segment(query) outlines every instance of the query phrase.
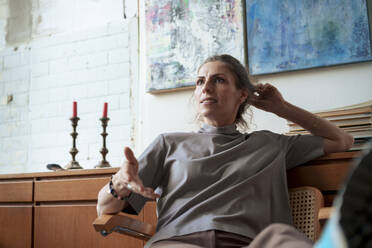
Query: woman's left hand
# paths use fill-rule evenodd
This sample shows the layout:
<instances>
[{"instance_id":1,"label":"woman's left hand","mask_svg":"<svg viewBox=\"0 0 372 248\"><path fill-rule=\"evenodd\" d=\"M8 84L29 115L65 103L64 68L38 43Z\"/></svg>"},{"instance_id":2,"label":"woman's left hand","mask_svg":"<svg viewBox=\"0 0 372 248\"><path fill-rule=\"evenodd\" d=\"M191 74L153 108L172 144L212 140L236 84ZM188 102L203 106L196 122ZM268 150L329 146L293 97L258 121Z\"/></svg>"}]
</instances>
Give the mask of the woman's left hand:
<instances>
[{"instance_id":1,"label":"woman's left hand","mask_svg":"<svg viewBox=\"0 0 372 248\"><path fill-rule=\"evenodd\" d=\"M250 104L257 108L270 112L277 114L285 103L285 101L278 89L272 85L268 83L264 84L260 84L256 85L256 94L251 95L248 101Z\"/></svg>"}]
</instances>

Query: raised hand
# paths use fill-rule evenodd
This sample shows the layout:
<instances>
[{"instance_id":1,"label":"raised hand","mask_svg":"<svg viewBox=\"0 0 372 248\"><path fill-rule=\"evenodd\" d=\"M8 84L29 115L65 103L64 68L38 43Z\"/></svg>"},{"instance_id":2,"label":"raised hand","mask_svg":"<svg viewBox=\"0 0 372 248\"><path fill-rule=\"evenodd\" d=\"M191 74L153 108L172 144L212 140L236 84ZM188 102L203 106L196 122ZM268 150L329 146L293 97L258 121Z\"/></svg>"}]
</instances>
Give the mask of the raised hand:
<instances>
[{"instance_id":1,"label":"raised hand","mask_svg":"<svg viewBox=\"0 0 372 248\"><path fill-rule=\"evenodd\" d=\"M268 83L266 84L260 84L256 85L256 92L254 92L258 94L251 95L248 101L249 103L255 107L269 112L276 113L281 110L280 109L284 105L285 101L281 94L277 89L277 88L272 85Z\"/></svg>"},{"instance_id":2,"label":"raised hand","mask_svg":"<svg viewBox=\"0 0 372 248\"><path fill-rule=\"evenodd\" d=\"M147 198L154 199L161 197L155 193L153 189L148 187L144 187L142 181L138 175L138 162L132 151L129 147L124 147L124 154L126 159L123 163L119 171L112 177L113 186L116 192L121 196L125 196L129 195L130 191L140 194Z\"/></svg>"}]
</instances>

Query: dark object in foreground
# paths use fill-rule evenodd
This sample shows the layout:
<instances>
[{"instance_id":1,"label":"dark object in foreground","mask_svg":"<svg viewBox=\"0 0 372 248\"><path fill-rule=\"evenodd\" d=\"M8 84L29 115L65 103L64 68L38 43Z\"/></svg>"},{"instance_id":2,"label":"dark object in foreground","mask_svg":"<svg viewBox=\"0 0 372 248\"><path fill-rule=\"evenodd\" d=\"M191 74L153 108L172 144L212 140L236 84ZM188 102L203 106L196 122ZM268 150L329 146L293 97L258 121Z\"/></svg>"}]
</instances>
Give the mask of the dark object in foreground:
<instances>
[{"instance_id":1,"label":"dark object in foreground","mask_svg":"<svg viewBox=\"0 0 372 248\"><path fill-rule=\"evenodd\" d=\"M372 213L371 209L372 203L372 149L364 156L351 174L347 184L343 195L343 199L340 211L340 223L347 239L348 244L350 248L363 247L372 247Z\"/></svg>"}]
</instances>

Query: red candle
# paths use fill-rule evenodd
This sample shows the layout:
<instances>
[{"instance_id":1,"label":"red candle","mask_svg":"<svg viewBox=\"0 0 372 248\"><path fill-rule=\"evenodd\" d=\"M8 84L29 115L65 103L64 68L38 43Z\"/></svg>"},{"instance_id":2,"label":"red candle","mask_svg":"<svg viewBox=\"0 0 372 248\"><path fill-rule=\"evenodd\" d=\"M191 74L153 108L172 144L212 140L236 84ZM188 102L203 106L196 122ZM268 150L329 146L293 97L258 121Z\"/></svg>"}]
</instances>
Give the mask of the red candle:
<instances>
[{"instance_id":1,"label":"red candle","mask_svg":"<svg viewBox=\"0 0 372 248\"><path fill-rule=\"evenodd\" d=\"M77 103L75 100L73 103L73 117L77 117Z\"/></svg>"},{"instance_id":2,"label":"red candle","mask_svg":"<svg viewBox=\"0 0 372 248\"><path fill-rule=\"evenodd\" d=\"M104 103L103 116L105 118L107 118L107 114L108 104L107 102Z\"/></svg>"}]
</instances>

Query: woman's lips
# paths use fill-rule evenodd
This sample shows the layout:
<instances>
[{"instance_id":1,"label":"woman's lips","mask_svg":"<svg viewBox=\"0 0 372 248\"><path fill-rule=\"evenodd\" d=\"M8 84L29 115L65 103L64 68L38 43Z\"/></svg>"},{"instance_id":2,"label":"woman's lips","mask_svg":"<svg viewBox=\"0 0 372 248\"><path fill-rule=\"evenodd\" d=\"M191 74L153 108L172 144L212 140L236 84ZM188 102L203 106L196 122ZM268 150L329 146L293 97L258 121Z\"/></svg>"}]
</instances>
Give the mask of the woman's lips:
<instances>
[{"instance_id":1,"label":"woman's lips","mask_svg":"<svg viewBox=\"0 0 372 248\"><path fill-rule=\"evenodd\" d=\"M217 100L213 98L205 98L201 100L200 103L205 104L212 104L217 102Z\"/></svg>"}]
</instances>

